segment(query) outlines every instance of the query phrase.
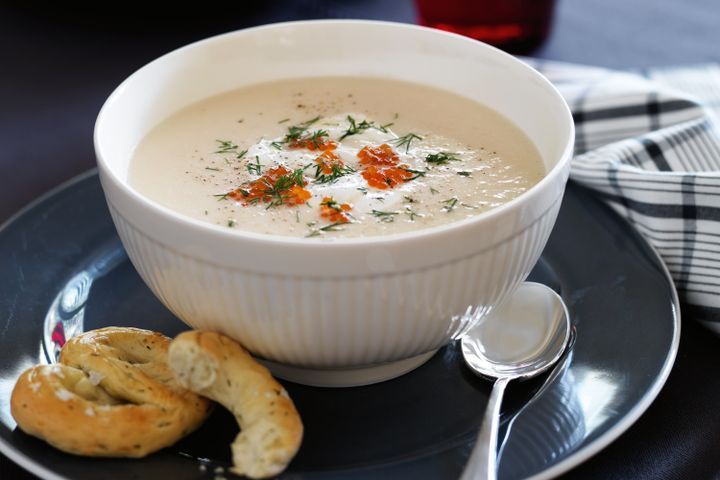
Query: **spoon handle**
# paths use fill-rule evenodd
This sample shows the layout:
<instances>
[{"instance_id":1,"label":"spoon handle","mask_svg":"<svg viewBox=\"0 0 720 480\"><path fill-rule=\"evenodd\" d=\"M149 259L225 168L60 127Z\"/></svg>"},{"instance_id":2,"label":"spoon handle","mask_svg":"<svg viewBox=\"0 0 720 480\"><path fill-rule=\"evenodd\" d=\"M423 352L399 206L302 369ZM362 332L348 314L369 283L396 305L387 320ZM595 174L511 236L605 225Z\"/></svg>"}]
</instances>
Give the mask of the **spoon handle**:
<instances>
[{"instance_id":1,"label":"spoon handle","mask_svg":"<svg viewBox=\"0 0 720 480\"><path fill-rule=\"evenodd\" d=\"M500 377L495 382L488 403L478 437L470 457L461 477L461 480L496 480L497 472L497 443L500 409L505 389L511 378Z\"/></svg>"}]
</instances>

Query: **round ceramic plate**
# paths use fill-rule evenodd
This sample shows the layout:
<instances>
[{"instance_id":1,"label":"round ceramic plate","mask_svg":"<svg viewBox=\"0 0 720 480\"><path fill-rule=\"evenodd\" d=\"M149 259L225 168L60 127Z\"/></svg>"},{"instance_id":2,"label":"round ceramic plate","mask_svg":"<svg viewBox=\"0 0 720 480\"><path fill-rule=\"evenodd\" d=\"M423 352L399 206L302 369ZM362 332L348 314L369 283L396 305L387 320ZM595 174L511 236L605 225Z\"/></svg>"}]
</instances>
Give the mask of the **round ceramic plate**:
<instances>
[{"instance_id":1,"label":"round ceramic plate","mask_svg":"<svg viewBox=\"0 0 720 480\"><path fill-rule=\"evenodd\" d=\"M511 385L503 410L499 473L500 479L547 478L562 472L590 457L628 428L651 403L665 381L674 360L679 340L679 311L675 291L658 256L630 226L580 188L570 184L550 242L530 278L548 284L560 292L568 305L574 328L574 343L556 369L539 379ZM10 220L0 232L0 451L30 471L45 478L98 478L171 479L210 478L229 465L229 445L238 431L230 414L218 407L202 428L174 446L140 460L80 458L63 453L17 429L9 410L10 393L18 375L31 364L53 362L64 339L80 331L111 325L138 326L172 335L186 328L147 289L126 257L110 219L96 174L90 172L41 198ZM301 449L283 477L296 479L325 478L458 478L472 447L492 384L475 376L464 366L457 343L445 347L423 366L397 379L365 387L327 389L284 383L302 415L306 433Z\"/></svg>"}]
</instances>

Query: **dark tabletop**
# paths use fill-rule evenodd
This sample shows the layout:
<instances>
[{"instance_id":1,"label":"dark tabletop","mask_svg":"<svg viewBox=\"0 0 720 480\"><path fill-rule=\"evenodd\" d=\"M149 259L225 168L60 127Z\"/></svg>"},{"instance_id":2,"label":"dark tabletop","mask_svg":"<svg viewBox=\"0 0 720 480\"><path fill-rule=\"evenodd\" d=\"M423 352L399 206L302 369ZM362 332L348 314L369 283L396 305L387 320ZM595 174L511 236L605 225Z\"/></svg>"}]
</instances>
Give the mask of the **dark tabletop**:
<instances>
[{"instance_id":1,"label":"dark tabletop","mask_svg":"<svg viewBox=\"0 0 720 480\"><path fill-rule=\"evenodd\" d=\"M91 134L96 114L109 93L130 73L159 55L194 40L248 26L284 20L320 18L367 18L414 22L415 14L411 0L276 0L272 2L257 1L237 2L237 7L222 6L213 1L202 1L203 8L174 6L172 11L149 15L138 6L113 5L111 17L99 7L96 11L83 11L60 7L0 6L0 223L43 192L95 165ZM650 408L626 433L600 453L561 478L566 479L693 479L720 478L720 416L715 412L720 402L720 339L684 315L678 357L666 385ZM632 68L720 61L720 5L717 0L559 0L552 33L544 45L532 52L531 56L616 68ZM0 455L0 479L34 478Z\"/></svg>"}]
</instances>

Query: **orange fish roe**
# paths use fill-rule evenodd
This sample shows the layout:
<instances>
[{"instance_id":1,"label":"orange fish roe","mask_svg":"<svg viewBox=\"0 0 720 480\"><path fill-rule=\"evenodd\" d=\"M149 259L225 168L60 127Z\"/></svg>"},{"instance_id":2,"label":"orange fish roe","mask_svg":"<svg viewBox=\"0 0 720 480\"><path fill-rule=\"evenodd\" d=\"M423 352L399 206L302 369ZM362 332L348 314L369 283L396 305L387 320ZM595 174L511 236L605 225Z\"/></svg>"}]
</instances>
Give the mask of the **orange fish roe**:
<instances>
[{"instance_id":1,"label":"orange fish roe","mask_svg":"<svg viewBox=\"0 0 720 480\"><path fill-rule=\"evenodd\" d=\"M381 189L393 188L399 184L410 180L414 177L413 173L407 170L408 165L397 165L400 156L387 144L383 144L377 147L366 146L357 153L360 163L367 167L360 173L367 182L369 186Z\"/></svg>"},{"instance_id":2,"label":"orange fish roe","mask_svg":"<svg viewBox=\"0 0 720 480\"><path fill-rule=\"evenodd\" d=\"M288 146L292 149L299 149L304 148L313 151L322 150L324 151L336 149L338 145L335 141L329 138L327 131L323 130L314 131L311 135L305 137L292 140Z\"/></svg>"},{"instance_id":3,"label":"orange fish roe","mask_svg":"<svg viewBox=\"0 0 720 480\"><path fill-rule=\"evenodd\" d=\"M344 163L336 153L332 151L332 148L327 150L323 151L323 153L314 160L318 164L321 173L328 175L333 173L333 166L336 169L341 169L344 167Z\"/></svg>"},{"instance_id":4,"label":"orange fish roe","mask_svg":"<svg viewBox=\"0 0 720 480\"><path fill-rule=\"evenodd\" d=\"M369 186L381 189L393 188L399 184L410 180L414 176L413 173L405 169L405 164L398 167L393 166L384 168L378 168L374 166L369 166L360 173L367 182Z\"/></svg>"},{"instance_id":5,"label":"orange fish roe","mask_svg":"<svg viewBox=\"0 0 720 480\"><path fill-rule=\"evenodd\" d=\"M243 201L244 205L255 204L259 202L270 203L270 206L286 205L290 206L303 204L311 197L311 193L303 188L306 184L303 175L303 170L299 169L292 172L283 166L269 169L267 173L248 183L248 188L238 188L228 193L227 196L238 201Z\"/></svg>"},{"instance_id":6,"label":"orange fish roe","mask_svg":"<svg viewBox=\"0 0 720 480\"><path fill-rule=\"evenodd\" d=\"M399 155L387 144L382 144L381 146L375 147L366 146L358 152L357 157L359 158L362 165L373 166L395 166L399 160Z\"/></svg>"},{"instance_id":7,"label":"orange fish roe","mask_svg":"<svg viewBox=\"0 0 720 480\"><path fill-rule=\"evenodd\" d=\"M331 197L324 197L320 207L320 213L321 217L326 219L333 223L348 223L350 220L347 213L353 208L347 203L339 204Z\"/></svg>"}]
</instances>

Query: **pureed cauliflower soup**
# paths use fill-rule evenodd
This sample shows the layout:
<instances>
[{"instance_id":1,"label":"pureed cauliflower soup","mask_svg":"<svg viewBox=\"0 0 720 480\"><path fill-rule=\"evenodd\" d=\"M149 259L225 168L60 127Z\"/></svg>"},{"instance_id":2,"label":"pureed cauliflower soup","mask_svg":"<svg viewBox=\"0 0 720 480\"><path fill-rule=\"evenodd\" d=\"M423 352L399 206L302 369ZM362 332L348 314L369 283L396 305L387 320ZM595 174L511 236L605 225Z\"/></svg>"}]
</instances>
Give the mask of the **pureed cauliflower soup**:
<instances>
[{"instance_id":1,"label":"pureed cauliflower soup","mask_svg":"<svg viewBox=\"0 0 720 480\"><path fill-rule=\"evenodd\" d=\"M543 177L545 170L538 151L526 135L500 114L472 100L438 89L402 81L356 77L319 77L270 82L246 87L197 102L163 121L141 141L130 164L129 181L138 191L153 200L183 214L228 228L261 233L301 237L359 237L392 234L445 224L479 214L507 202L529 189Z\"/></svg>"}]
</instances>

